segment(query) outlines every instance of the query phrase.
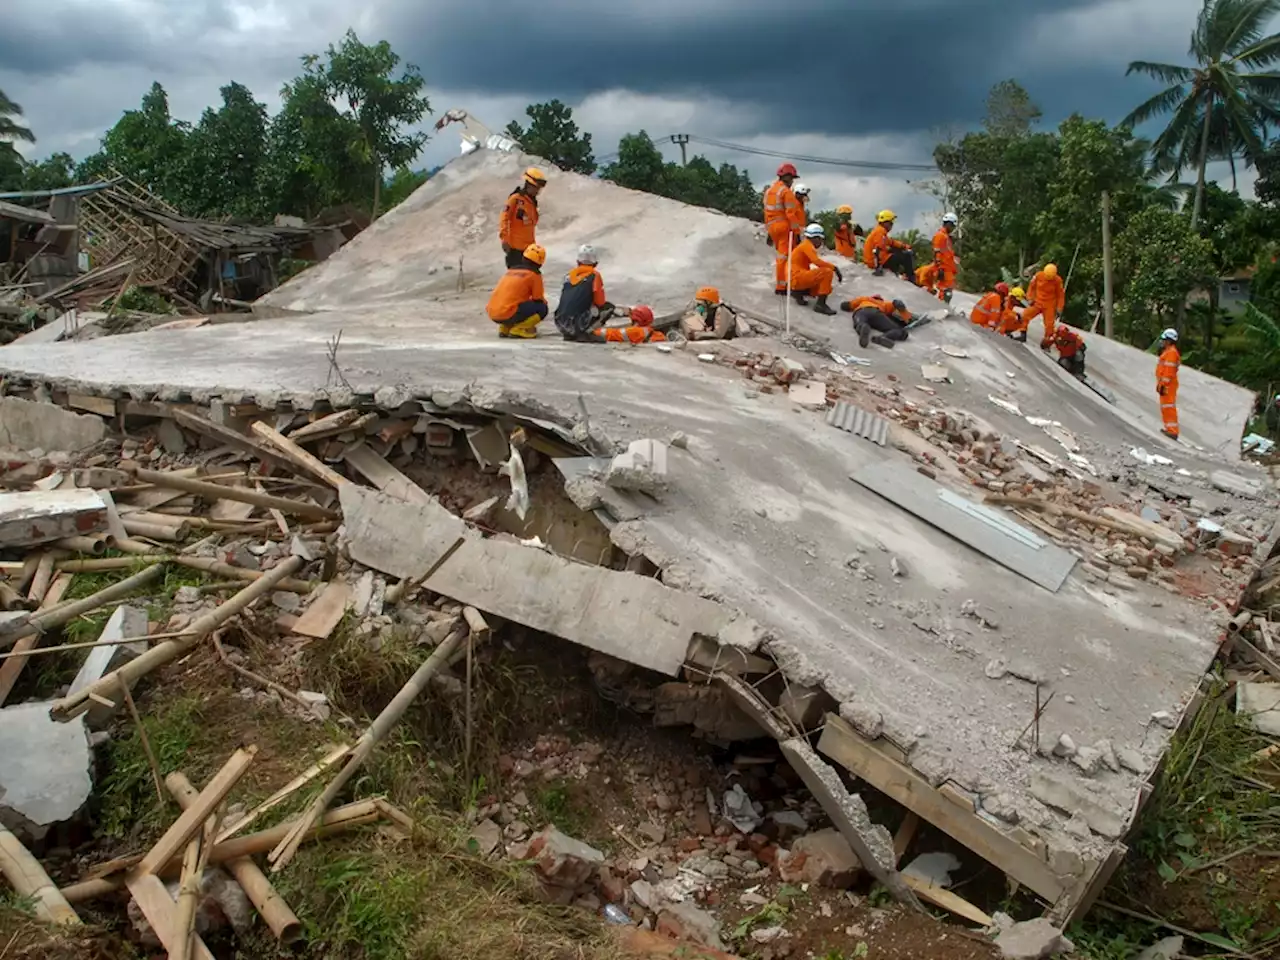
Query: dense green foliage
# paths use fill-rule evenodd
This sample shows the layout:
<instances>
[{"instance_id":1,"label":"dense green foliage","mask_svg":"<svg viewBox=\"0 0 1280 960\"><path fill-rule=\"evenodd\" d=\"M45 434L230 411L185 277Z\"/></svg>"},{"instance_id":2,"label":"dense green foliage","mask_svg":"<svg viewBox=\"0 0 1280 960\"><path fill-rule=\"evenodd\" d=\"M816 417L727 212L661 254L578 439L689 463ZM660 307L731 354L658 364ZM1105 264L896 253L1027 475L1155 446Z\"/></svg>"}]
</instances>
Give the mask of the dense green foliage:
<instances>
[{"instance_id":1,"label":"dense green foliage","mask_svg":"<svg viewBox=\"0 0 1280 960\"><path fill-rule=\"evenodd\" d=\"M600 172L603 177L624 187L656 194L690 204L707 207L734 216L757 220L762 220L762 196L752 183L748 172L730 164L722 164L718 169L700 155L693 156L685 165L666 161L647 133L643 130L638 133L625 135L620 140L617 158Z\"/></svg>"}]
</instances>

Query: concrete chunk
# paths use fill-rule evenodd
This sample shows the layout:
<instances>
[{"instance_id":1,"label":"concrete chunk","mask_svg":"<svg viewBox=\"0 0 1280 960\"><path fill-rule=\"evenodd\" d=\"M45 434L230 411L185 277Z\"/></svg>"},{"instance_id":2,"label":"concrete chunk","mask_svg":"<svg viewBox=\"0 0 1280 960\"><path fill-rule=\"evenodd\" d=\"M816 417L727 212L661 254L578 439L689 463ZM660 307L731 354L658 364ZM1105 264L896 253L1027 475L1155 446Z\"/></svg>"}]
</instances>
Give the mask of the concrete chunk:
<instances>
[{"instance_id":1,"label":"concrete chunk","mask_svg":"<svg viewBox=\"0 0 1280 960\"><path fill-rule=\"evenodd\" d=\"M658 440L644 439L632 442L626 451L614 457L606 473L605 482L612 488L626 490L635 490L648 493L658 492L667 485L667 445Z\"/></svg>"},{"instance_id":2,"label":"concrete chunk","mask_svg":"<svg viewBox=\"0 0 1280 960\"><path fill-rule=\"evenodd\" d=\"M73 695L86 688L106 674L148 650L147 640L128 644L95 647L91 649L71 685L69 695ZM143 608L121 605L114 611L99 637L99 641L116 641L131 637L146 637L148 630L148 614ZM97 730L106 726L121 707L123 698L112 698L117 701L114 710L93 700L85 717L90 729Z\"/></svg>"},{"instance_id":3,"label":"concrete chunk","mask_svg":"<svg viewBox=\"0 0 1280 960\"><path fill-rule=\"evenodd\" d=\"M36 545L68 537L85 535L107 529L109 512L103 498L94 491L71 488L66 490L36 491L0 494L0 547L16 547Z\"/></svg>"},{"instance_id":4,"label":"concrete chunk","mask_svg":"<svg viewBox=\"0 0 1280 960\"><path fill-rule=\"evenodd\" d=\"M1031 793L1044 804L1069 815L1079 814L1093 831L1109 839L1117 839L1123 835L1126 827L1126 819L1122 812L1102 798L1095 796L1081 784L1058 774L1034 771L1031 778Z\"/></svg>"},{"instance_id":5,"label":"concrete chunk","mask_svg":"<svg viewBox=\"0 0 1280 960\"><path fill-rule=\"evenodd\" d=\"M1251 683L1245 682L1237 684L1237 694L1236 711L1239 716L1261 733L1280 737L1280 683Z\"/></svg>"},{"instance_id":6,"label":"concrete chunk","mask_svg":"<svg viewBox=\"0 0 1280 960\"><path fill-rule=\"evenodd\" d=\"M1031 920L1013 924L1002 929L995 938L996 945L1007 960L1041 960L1069 953L1074 950L1073 944L1045 918L1039 917Z\"/></svg>"},{"instance_id":7,"label":"concrete chunk","mask_svg":"<svg viewBox=\"0 0 1280 960\"><path fill-rule=\"evenodd\" d=\"M98 416L76 414L49 403L32 402L13 397L0 398L0 446L24 450L39 448L73 453L92 446L105 438L106 428L104 421Z\"/></svg>"},{"instance_id":8,"label":"concrete chunk","mask_svg":"<svg viewBox=\"0 0 1280 960\"><path fill-rule=\"evenodd\" d=\"M92 790L92 753L87 730L82 716L64 724L50 719L48 703L37 702L12 706L0 710L0 821L24 843L37 843L56 825L73 819L87 802Z\"/></svg>"},{"instance_id":9,"label":"concrete chunk","mask_svg":"<svg viewBox=\"0 0 1280 960\"><path fill-rule=\"evenodd\" d=\"M402 579L422 577L458 537L471 535L463 521L437 503L414 503L349 482L339 492L351 557L366 566Z\"/></svg>"}]
</instances>

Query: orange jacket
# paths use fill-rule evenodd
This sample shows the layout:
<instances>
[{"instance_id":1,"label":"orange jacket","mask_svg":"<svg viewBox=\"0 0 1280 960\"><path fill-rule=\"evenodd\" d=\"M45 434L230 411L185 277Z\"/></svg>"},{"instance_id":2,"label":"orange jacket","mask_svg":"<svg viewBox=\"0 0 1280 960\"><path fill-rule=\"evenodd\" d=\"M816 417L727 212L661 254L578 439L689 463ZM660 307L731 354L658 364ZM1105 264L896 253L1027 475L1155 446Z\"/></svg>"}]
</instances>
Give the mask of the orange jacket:
<instances>
[{"instance_id":1,"label":"orange jacket","mask_svg":"<svg viewBox=\"0 0 1280 960\"><path fill-rule=\"evenodd\" d=\"M1084 345L1083 339L1068 327L1060 326L1055 333L1053 341L1061 357L1068 358L1073 357Z\"/></svg>"},{"instance_id":2,"label":"orange jacket","mask_svg":"<svg viewBox=\"0 0 1280 960\"><path fill-rule=\"evenodd\" d=\"M520 304L529 301L545 301L545 295L542 274L524 267L508 269L496 286L487 305L487 311L490 319L501 322L511 318Z\"/></svg>"},{"instance_id":3,"label":"orange jacket","mask_svg":"<svg viewBox=\"0 0 1280 960\"><path fill-rule=\"evenodd\" d=\"M851 223L841 222L837 227L834 234L834 240L835 252L839 255L851 258L855 256L854 234Z\"/></svg>"},{"instance_id":4,"label":"orange jacket","mask_svg":"<svg viewBox=\"0 0 1280 960\"><path fill-rule=\"evenodd\" d=\"M805 238L792 251L790 265L792 271L804 271L813 267L834 269L834 265L818 256L817 249L811 240Z\"/></svg>"},{"instance_id":5,"label":"orange jacket","mask_svg":"<svg viewBox=\"0 0 1280 960\"><path fill-rule=\"evenodd\" d=\"M566 278L568 284L574 286L585 281L589 276L594 275L592 280L593 288L592 304L597 307L603 307L607 300L601 275L594 265L580 264L569 271Z\"/></svg>"},{"instance_id":6,"label":"orange jacket","mask_svg":"<svg viewBox=\"0 0 1280 960\"><path fill-rule=\"evenodd\" d=\"M865 265L873 269L877 268L882 265L887 258L890 250L907 248L907 244L891 237L883 225L878 224L867 237L864 243L863 256Z\"/></svg>"},{"instance_id":7,"label":"orange jacket","mask_svg":"<svg viewBox=\"0 0 1280 960\"><path fill-rule=\"evenodd\" d=\"M1178 374L1180 363L1180 351L1176 345L1170 344L1160 352L1156 370L1157 393L1161 393L1166 388L1171 388L1176 391L1178 384Z\"/></svg>"},{"instance_id":8,"label":"orange jacket","mask_svg":"<svg viewBox=\"0 0 1280 960\"><path fill-rule=\"evenodd\" d=\"M984 295L978 302L971 314L971 322L976 325L994 329L999 325L1004 304L1003 299L999 293L993 291Z\"/></svg>"},{"instance_id":9,"label":"orange jacket","mask_svg":"<svg viewBox=\"0 0 1280 960\"><path fill-rule=\"evenodd\" d=\"M635 345L647 342L663 342L667 339L663 333L647 326L631 325L625 328L610 328L592 331L592 335L602 342L615 343L628 343Z\"/></svg>"},{"instance_id":10,"label":"orange jacket","mask_svg":"<svg viewBox=\"0 0 1280 960\"><path fill-rule=\"evenodd\" d=\"M998 330L1002 334L1023 329L1027 326L1022 317L1018 312L1018 305L1011 297L1004 300Z\"/></svg>"},{"instance_id":11,"label":"orange jacket","mask_svg":"<svg viewBox=\"0 0 1280 960\"><path fill-rule=\"evenodd\" d=\"M952 239L950 232L944 228L939 229L935 234L932 240L934 255L934 261L940 271L945 271L949 274L954 274L958 267Z\"/></svg>"},{"instance_id":12,"label":"orange jacket","mask_svg":"<svg viewBox=\"0 0 1280 960\"><path fill-rule=\"evenodd\" d=\"M1065 290L1061 276L1048 277L1043 271L1034 275L1028 290L1028 301L1045 309L1052 309L1057 313L1062 313L1065 303Z\"/></svg>"},{"instance_id":13,"label":"orange jacket","mask_svg":"<svg viewBox=\"0 0 1280 960\"><path fill-rule=\"evenodd\" d=\"M932 292L936 284L938 273L936 265L932 263L928 263L917 268L915 274L916 284Z\"/></svg>"},{"instance_id":14,"label":"orange jacket","mask_svg":"<svg viewBox=\"0 0 1280 960\"><path fill-rule=\"evenodd\" d=\"M855 298L847 302L849 312L855 313L864 308L870 308L878 310L887 316L905 324L913 319L909 311L898 313L892 302L874 295Z\"/></svg>"},{"instance_id":15,"label":"orange jacket","mask_svg":"<svg viewBox=\"0 0 1280 960\"><path fill-rule=\"evenodd\" d=\"M777 180L764 193L764 221L766 225L783 222L787 223L791 229L798 232L803 230L805 224L803 208L790 188L781 180Z\"/></svg>"},{"instance_id":16,"label":"orange jacket","mask_svg":"<svg viewBox=\"0 0 1280 960\"><path fill-rule=\"evenodd\" d=\"M500 240L505 246L522 251L535 241L535 230L538 220L538 208L536 199L528 194L521 188L514 191L508 197L500 218L499 229Z\"/></svg>"}]
</instances>

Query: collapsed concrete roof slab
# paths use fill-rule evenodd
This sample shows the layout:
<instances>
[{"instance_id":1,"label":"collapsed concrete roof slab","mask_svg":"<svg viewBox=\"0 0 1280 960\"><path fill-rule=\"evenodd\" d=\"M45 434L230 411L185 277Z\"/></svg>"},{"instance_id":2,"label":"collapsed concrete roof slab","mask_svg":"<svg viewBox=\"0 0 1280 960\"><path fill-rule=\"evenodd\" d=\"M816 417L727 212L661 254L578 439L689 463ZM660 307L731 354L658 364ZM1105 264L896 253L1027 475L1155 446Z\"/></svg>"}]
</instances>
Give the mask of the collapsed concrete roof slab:
<instances>
[{"instance_id":1,"label":"collapsed concrete roof slab","mask_svg":"<svg viewBox=\"0 0 1280 960\"><path fill-rule=\"evenodd\" d=\"M77 344L0 347L0 371L12 379L81 392L203 402L215 398L346 406L358 393L555 422L599 456L642 438L685 440L668 451L668 487L611 528L613 543L658 565L665 584L738 614L721 629L759 639L793 682L827 689L857 732L937 789L963 790L980 813L1055 872L1063 891L1081 890L1116 848L1110 837L1071 835L1067 817L1039 800L1033 787L1049 773L1104 787L1120 809L1132 810L1171 732L1150 722L1155 712L1180 713L1216 652L1220 615L1188 599L1136 581L1129 590L1072 573L1055 595L1030 587L1022 577L893 507L847 478L885 456L902 457L825 423L824 416L763 392L732 367L699 363L694 350L588 347L545 336L530 342L499 340L483 311L488 292L504 268L496 249L497 214L526 160L480 152L457 161L331 259L271 294L271 304L314 314L164 334L142 333ZM1273 492L1256 501L1212 489L1207 474L1234 456L1250 393L1186 369L1179 401L1186 444L1163 440L1146 354L1090 336L1090 369L1117 393L1115 406L1082 387L1034 349L978 330L914 288L850 265L838 297L877 292L937 318L893 350L860 351L846 315L828 319L788 304L793 338L872 361L856 368L923 408L935 403L970 416L1013 444L1061 449L1039 422L1054 422L1075 437L1092 474L1060 451L1063 466L1104 487L1114 478L1186 483L1206 502L1261 517L1275 510ZM548 278L570 265L578 242L596 244L611 299L678 310L704 282L717 284L725 298L784 324L771 284L772 255L756 225L564 173L543 194L539 239L551 250ZM1085 772L1018 742L1035 710L1036 683L1057 695L1041 720L1046 743L1065 732L1080 745L1109 741L1139 768ZM479 544L463 544L489 579L470 594L483 607L503 566L539 575L529 547L483 540L519 554L497 559ZM945 358L953 382L918 391L920 365ZM554 632L572 629L543 606L556 598L526 596L513 606L546 617ZM775 339L715 345L799 356ZM1159 451L1173 463L1151 466L1129 456L1136 445ZM334 387L328 345L342 331L336 362L348 386ZM985 611L981 621L965 613L970 601ZM1259 473L1242 463L1232 468L1251 479ZM889 443L908 449L896 425Z\"/></svg>"}]
</instances>

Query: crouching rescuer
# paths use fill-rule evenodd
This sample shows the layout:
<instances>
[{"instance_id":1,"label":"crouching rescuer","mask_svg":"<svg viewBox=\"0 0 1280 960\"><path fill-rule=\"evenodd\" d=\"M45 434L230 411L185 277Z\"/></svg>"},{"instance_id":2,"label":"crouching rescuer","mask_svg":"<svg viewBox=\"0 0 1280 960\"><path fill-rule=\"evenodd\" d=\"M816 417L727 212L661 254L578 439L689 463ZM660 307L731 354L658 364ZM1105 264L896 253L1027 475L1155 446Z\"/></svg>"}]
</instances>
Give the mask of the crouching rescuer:
<instances>
[{"instance_id":1,"label":"crouching rescuer","mask_svg":"<svg viewBox=\"0 0 1280 960\"><path fill-rule=\"evenodd\" d=\"M1074 376L1082 379L1085 375L1085 363L1086 345L1082 337L1066 324L1059 324L1054 335L1053 344L1058 350L1058 362L1061 367Z\"/></svg>"},{"instance_id":2,"label":"crouching rescuer","mask_svg":"<svg viewBox=\"0 0 1280 960\"><path fill-rule=\"evenodd\" d=\"M576 266L566 275L554 317L555 325L566 340L591 340L590 332L611 318L615 311L615 306L607 301L602 277L598 269L598 255L592 245L584 244L579 248Z\"/></svg>"},{"instance_id":3,"label":"crouching rescuer","mask_svg":"<svg viewBox=\"0 0 1280 960\"><path fill-rule=\"evenodd\" d=\"M499 336L527 339L536 338L538 324L547 317L549 308L546 300L541 269L546 259L546 250L538 244L530 244L524 251L519 264L507 270L496 286L488 302L487 311L490 319L499 325Z\"/></svg>"},{"instance_id":4,"label":"crouching rescuer","mask_svg":"<svg viewBox=\"0 0 1280 960\"><path fill-rule=\"evenodd\" d=\"M812 223L804 228L804 238L792 252L790 263L790 279L793 297L800 305L807 305L808 301L806 294L813 294L817 299L812 309L817 313L830 316L837 312L828 305L828 298L833 289L833 282L836 278L843 282L841 271L833 264L821 258L817 252L824 242L825 231L821 224Z\"/></svg>"},{"instance_id":5,"label":"crouching rescuer","mask_svg":"<svg viewBox=\"0 0 1280 960\"><path fill-rule=\"evenodd\" d=\"M690 341L717 339L731 339L737 336L737 315L731 308L722 303L718 287L704 286L695 291L694 308L681 319L679 324L681 333Z\"/></svg>"}]
</instances>

